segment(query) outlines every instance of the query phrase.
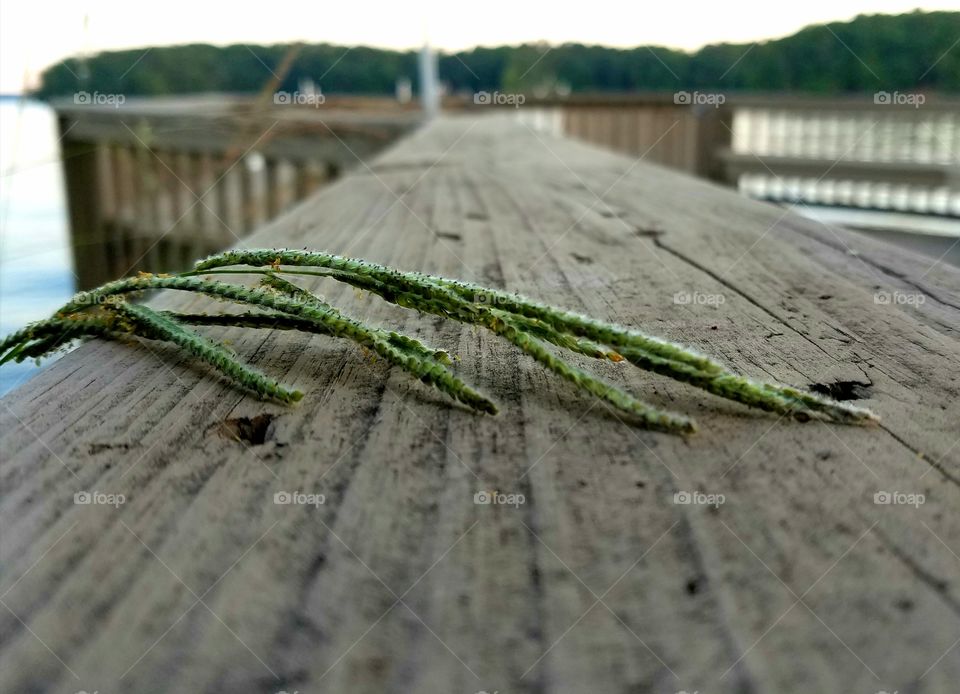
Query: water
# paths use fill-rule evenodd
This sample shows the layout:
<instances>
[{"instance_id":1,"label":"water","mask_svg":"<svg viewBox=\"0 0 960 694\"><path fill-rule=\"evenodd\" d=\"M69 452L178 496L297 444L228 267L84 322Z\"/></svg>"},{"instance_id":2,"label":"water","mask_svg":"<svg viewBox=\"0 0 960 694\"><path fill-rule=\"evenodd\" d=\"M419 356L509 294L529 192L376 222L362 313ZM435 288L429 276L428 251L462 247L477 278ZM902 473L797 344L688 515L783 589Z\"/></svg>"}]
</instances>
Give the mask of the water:
<instances>
[{"instance_id":1,"label":"water","mask_svg":"<svg viewBox=\"0 0 960 694\"><path fill-rule=\"evenodd\" d=\"M39 102L3 97L0 101L0 335L5 335L31 322L48 316L74 293L75 287L66 205L55 116L49 107ZM0 367L0 394L8 393L43 368L28 362L21 364L6 364Z\"/></svg>"}]
</instances>

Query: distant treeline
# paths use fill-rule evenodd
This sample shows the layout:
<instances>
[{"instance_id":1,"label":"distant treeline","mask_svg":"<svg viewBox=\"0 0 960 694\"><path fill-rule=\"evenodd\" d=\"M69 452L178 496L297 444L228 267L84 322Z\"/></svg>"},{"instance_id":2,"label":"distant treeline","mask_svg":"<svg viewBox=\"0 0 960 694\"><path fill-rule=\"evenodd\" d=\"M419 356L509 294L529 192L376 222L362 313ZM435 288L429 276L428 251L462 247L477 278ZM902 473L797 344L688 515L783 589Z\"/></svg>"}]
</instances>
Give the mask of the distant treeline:
<instances>
[{"instance_id":1,"label":"distant treeline","mask_svg":"<svg viewBox=\"0 0 960 694\"><path fill-rule=\"evenodd\" d=\"M826 93L920 90L960 93L960 12L914 12L909 14L860 16L850 22L806 27L790 37L754 44L721 44L707 46L693 53L652 46L622 49L574 44L555 46L528 44L513 47L481 48L439 56L441 78L451 92L500 91L611 91L697 89L779 91ZM101 53L82 62L71 58L44 71L38 97L66 96L80 90L142 95L208 92L257 92L274 76L292 46L233 45L225 47L196 44ZM325 93L392 94L398 79L409 78L416 88L417 52L319 44L301 46L279 89L294 91L302 78L313 78Z\"/></svg>"}]
</instances>

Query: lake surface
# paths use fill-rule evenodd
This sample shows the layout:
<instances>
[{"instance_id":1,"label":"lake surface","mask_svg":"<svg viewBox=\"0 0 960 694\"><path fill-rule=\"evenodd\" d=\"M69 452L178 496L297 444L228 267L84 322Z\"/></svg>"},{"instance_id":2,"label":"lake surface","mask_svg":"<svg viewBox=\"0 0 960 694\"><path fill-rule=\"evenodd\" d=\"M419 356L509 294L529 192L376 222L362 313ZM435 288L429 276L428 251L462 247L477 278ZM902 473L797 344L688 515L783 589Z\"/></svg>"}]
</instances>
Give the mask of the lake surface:
<instances>
[{"instance_id":1,"label":"lake surface","mask_svg":"<svg viewBox=\"0 0 960 694\"><path fill-rule=\"evenodd\" d=\"M29 100L2 98L0 102L0 334L5 335L33 321L48 316L74 293L75 285L56 121L52 110L44 104ZM40 369L32 362L20 364L7 364L0 368L0 394L8 392L24 382Z\"/></svg>"}]
</instances>

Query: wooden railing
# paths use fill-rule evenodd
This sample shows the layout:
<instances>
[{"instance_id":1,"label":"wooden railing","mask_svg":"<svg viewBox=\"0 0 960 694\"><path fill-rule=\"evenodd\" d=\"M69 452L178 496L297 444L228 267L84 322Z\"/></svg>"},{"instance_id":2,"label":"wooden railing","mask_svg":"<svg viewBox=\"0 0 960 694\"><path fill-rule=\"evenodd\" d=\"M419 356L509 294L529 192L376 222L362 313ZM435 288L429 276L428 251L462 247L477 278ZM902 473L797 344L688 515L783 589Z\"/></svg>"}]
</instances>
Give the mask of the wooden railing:
<instances>
[{"instance_id":1,"label":"wooden railing","mask_svg":"<svg viewBox=\"0 0 960 694\"><path fill-rule=\"evenodd\" d=\"M718 149L729 146L731 139L730 111L721 107L677 103L673 94L650 93L646 94L622 94L577 95L563 98L540 99L528 98L520 107L504 106L500 110L509 111L513 109L519 119L535 129L569 137L699 176L717 179L724 175L715 154ZM481 111L486 105L473 105L473 111Z\"/></svg>"},{"instance_id":2,"label":"wooden railing","mask_svg":"<svg viewBox=\"0 0 960 694\"><path fill-rule=\"evenodd\" d=\"M263 106L246 99L210 96L164 100L127 101L121 107L57 104L74 258L80 289L95 286L109 278L144 271L183 267L193 258L229 246L342 172L379 151L419 121L415 112L388 111L378 102L376 110L349 108L331 101L318 108L291 105Z\"/></svg>"},{"instance_id":3,"label":"wooden railing","mask_svg":"<svg viewBox=\"0 0 960 694\"><path fill-rule=\"evenodd\" d=\"M848 98L802 98L784 95L754 96L680 92L673 94L571 96L561 99L528 99L516 111L522 119L541 128L679 170L731 184L753 197L884 210L901 210L960 217L960 100L926 97L899 102L896 95L866 95Z\"/></svg>"},{"instance_id":4,"label":"wooden railing","mask_svg":"<svg viewBox=\"0 0 960 694\"><path fill-rule=\"evenodd\" d=\"M718 151L727 180L738 184L742 191L759 198L861 208L960 216L960 102L930 99L920 103L888 103L888 96L881 95L879 104L865 98L840 100L739 98L732 101L734 136L730 149Z\"/></svg>"},{"instance_id":5,"label":"wooden railing","mask_svg":"<svg viewBox=\"0 0 960 694\"><path fill-rule=\"evenodd\" d=\"M502 116L441 118L263 227L243 241L250 246L308 246L487 284L685 343L750 377L807 387L872 408L883 417L878 426L855 427L791 419L753 410L627 364L584 360L582 366L662 407L696 416L701 431L687 438L638 429L490 332L416 315L329 279L289 276L363 321L401 330L456 355L458 375L499 401L501 415L476 415L345 340L290 331L198 328L282 382L307 393L296 408L259 400L161 343L91 340L0 401L0 692L321 692L358 694L501 691L546 694L701 691L715 694L903 691L953 692L960 677L955 641L960 633L960 449L958 445L960 270L744 197L728 189L572 140L534 131ZM223 306L184 291L154 297L151 305L194 314ZM485 489L524 498L513 505L475 503ZM314 504L284 503L292 493L324 499Z\"/></svg>"}]
</instances>

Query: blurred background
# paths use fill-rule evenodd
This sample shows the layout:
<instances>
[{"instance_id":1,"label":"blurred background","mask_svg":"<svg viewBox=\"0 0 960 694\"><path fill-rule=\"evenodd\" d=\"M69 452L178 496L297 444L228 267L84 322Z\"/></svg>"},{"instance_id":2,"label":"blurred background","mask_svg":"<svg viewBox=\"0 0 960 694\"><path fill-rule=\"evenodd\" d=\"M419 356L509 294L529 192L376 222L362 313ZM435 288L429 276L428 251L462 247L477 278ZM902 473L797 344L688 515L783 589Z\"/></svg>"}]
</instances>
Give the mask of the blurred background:
<instances>
[{"instance_id":1,"label":"blurred background","mask_svg":"<svg viewBox=\"0 0 960 694\"><path fill-rule=\"evenodd\" d=\"M655 8L601 0L571 10L548 2L414 3L356 2L333 10L284 0L241 8L172 0L156 6L106 1L55 6L22 2L5 3L0 11L0 331L3 335L50 313L74 292L122 275L184 268L196 257L230 245L433 117L459 113L510 115L551 134L572 137L698 176L831 224L842 225L947 263L960 263L960 12L950 12L950 3L834 0L761 7L752 2L674 2ZM0 371L0 394L23 382L37 367L23 363Z\"/></svg>"}]
</instances>

